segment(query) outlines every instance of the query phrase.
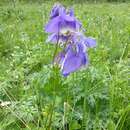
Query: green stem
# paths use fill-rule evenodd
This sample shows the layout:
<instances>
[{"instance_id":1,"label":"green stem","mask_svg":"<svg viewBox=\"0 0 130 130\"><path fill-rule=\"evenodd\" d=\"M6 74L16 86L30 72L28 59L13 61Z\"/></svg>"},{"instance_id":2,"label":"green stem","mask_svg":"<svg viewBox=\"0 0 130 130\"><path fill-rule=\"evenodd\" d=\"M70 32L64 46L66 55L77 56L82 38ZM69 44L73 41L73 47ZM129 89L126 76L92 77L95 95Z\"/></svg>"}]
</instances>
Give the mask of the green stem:
<instances>
[{"instance_id":1,"label":"green stem","mask_svg":"<svg viewBox=\"0 0 130 130\"><path fill-rule=\"evenodd\" d=\"M55 104L55 99L57 98L54 98L53 104L51 106L51 111L49 121L49 123L47 128L49 129L47 130L50 130L52 121L52 118L54 110Z\"/></svg>"},{"instance_id":2,"label":"green stem","mask_svg":"<svg viewBox=\"0 0 130 130\"><path fill-rule=\"evenodd\" d=\"M54 64L55 57L57 53L58 49L59 39L60 38L58 37L55 50L53 56L53 62ZM53 64L53 68L54 70L54 66ZM59 32L58 35L59 36Z\"/></svg>"},{"instance_id":3,"label":"green stem","mask_svg":"<svg viewBox=\"0 0 130 130\"><path fill-rule=\"evenodd\" d=\"M82 126L82 130L84 130L86 127L87 118L88 114L87 116L88 112L87 114L88 110L87 101L88 92L86 88L87 83L86 85L84 82L83 86L84 84L84 92L85 92L83 104L83 115ZM88 78L88 75L87 76Z\"/></svg>"},{"instance_id":4,"label":"green stem","mask_svg":"<svg viewBox=\"0 0 130 130\"><path fill-rule=\"evenodd\" d=\"M86 97L84 97L83 108L83 117L82 126L82 130L84 130L84 126L86 119Z\"/></svg>"},{"instance_id":5,"label":"green stem","mask_svg":"<svg viewBox=\"0 0 130 130\"><path fill-rule=\"evenodd\" d=\"M53 86L54 90L54 94L53 92L54 98L53 103L52 103L50 111L49 123L47 127L48 130L52 129L51 128L52 119L54 111L56 99L56 86L57 78L56 80L57 76L57 70L55 66L55 64L54 64L53 65L53 68L52 68L55 75L54 76L53 82L54 81L53 83L54 87ZM58 49L59 39L58 37L55 50L53 56L53 64L54 63L54 62ZM59 33L58 34L59 36ZM56 77L56 78L55 79L55 77Z\"/></svg>"},{"instance_id":6,"label":"green stem","mask_svg":"<svg viewBox=\"0 0 130 130\"><path fill-rule=\"evenodd\" d=\"M14 0L12 0L13 6L15 9L16 7L16 1Z\"/></svg>"}]
</instances>

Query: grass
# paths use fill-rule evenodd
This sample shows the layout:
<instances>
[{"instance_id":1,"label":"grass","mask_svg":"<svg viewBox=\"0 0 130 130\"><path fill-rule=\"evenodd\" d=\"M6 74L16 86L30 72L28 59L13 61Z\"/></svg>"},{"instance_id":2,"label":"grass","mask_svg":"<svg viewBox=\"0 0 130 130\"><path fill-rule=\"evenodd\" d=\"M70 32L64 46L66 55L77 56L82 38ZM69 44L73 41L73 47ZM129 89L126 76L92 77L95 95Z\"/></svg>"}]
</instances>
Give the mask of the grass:
<instances>
[{"instance_id":1,"label":"grass","mask_svg":"<svg viewBox=\"0 0 130 130\"><path fill-rule=\"evenodd\" d=\"M88 68L81 70L70 75L69 77L65 78L56 70L53 72L50 64L52 60L55 46L45 43L47 36L43 29L49 18L49 13L51 8L54 3L50 1L41 4L35 3L30 4L28 3L17 3L1 4L0 11L0 130L77 130L130 130L130 87L128 87L129 50L130 36L130 3L101 3L103 4L76 3L72 2L72 4L65 2L65 6L73 6L77 17L83 24L84 28L87 30L85 35L95 37L97 41L97 47L94 49L89 49L88 53L89 53L90 64Z\"/></svg>"}]
</instances>

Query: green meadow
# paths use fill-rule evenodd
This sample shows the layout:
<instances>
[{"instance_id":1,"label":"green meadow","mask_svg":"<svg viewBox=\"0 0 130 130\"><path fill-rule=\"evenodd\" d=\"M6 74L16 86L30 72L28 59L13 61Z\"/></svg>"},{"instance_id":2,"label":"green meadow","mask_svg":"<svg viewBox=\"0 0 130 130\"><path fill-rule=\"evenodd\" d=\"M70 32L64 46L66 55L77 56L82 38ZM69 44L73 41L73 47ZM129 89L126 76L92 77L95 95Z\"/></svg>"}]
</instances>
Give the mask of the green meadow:
<instances>
[{"instance_id":1,"label":"green meadow","mask_svg":"<svg viewBox=\"0 0 130 130\"><path fill-rule=\"evenodd\" d=\"M115 2L111 3L98 3L62 1L61 3L68 7L73 7L77 18L83 23L83 26L86 31L84 35L94 37L97 42L96 48L88 50L89 60L89 65L85 68L79 70L71 74L67 77L62 76L61 72L57 70L53 73L51 62L52 64L53 54L56 47L52 44L46 43L46 41L48 34L45 33L44 26L48 22L51 9L55 2L51 1L39 2L23 2L11 1L9 3L0 2L0 130L130 130L130 87L128 83L129 75L130 55L129 51L130 37L130 2L118 3Z\"/></svg>"}]
</instances>

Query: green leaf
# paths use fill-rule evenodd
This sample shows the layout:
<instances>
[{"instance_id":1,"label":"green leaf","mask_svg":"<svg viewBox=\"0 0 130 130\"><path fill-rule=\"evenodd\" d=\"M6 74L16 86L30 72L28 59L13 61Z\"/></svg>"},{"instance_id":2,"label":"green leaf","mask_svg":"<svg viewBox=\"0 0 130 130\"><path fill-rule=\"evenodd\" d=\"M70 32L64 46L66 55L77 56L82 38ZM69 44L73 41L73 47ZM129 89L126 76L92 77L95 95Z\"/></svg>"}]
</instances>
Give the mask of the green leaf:
<instances>
[{"instance_id":1,"label":"green leaf","mask_svg":"<svg viewBox=\"0 0 130 130\"><path fill-rule=\"evenodd\" d=\"M115 130L116 127L115 126L114 122L111 120L110 120L107 127L108 127L108 130Z\"/></svg>"},{"instance_id":2,"label":"green leaf","mask_svg":"<svg viewBox=\"0 0 130 130\"><path fill-rule=\"evenodd\" d=\"M68 129L73 130L80 129L81 128L80 123L79 125L77 121L72 121L70 125L70 128Z\"/></svg>"}]
</instances>

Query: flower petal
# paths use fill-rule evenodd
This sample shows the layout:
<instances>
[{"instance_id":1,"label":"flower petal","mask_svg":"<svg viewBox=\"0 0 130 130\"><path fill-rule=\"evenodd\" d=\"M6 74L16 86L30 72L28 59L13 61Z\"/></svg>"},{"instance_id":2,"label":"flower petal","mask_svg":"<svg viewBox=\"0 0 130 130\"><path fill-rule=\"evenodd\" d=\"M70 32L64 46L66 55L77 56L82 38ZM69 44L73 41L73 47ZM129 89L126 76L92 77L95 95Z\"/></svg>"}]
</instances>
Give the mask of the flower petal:
<instances>
[{"instance_id":1,"label":"flower petal","mask_svg":"<svg viewBox=\"0 0 130 130\"><path fill-rule=\"evenodd\" d=\"M73 51L72 47L71 49L69 49L66 55L62 64L63 64L62 68L62 72L64 76L66 76L70 74L70 73L75 71L81 68L82 66L87 64L88 59L85 53L81 52L79 53L75 53L77 52Z\"/></svg>"},{"instance_id":2,"label":"flower petal","mask_svg":"<svg viewBox=\"0 0 130 130\"><path fill-rule=\"evenodd\" d=\"M68 40L69 36L59 35L55 33L54 33L50 35L49 35L47 40L45 41L48 42L57 43L57 40L59 43L63 43L64 41L64 43Z\"/></svg>"},{"instance_id":3,"label":"flower petal","mask_svg":"<svg viewBox=\"0 0 130 130\"><path fill-rule=\"evenodd\" d=\"M74 12L73 8L70 8L69 13L70 16L74 16Z\"/></svg>"},{"instance_id":4,"label":"flower petal","mask_svg":"<svg viewBox=\"0 0 130 130\"><path fill-rule=\"evenodd\" d=\"M63 10L65 13L65 9L62 5L58 4L55 4L57 5L54 5L52 9L50 15L51 20L52 19L60 15L62 12Z\"/></svg>"},{"instance_id":5,"label":"flower petal","mask_svg":"<svg viewBox=\"0 0 130 130\"><path fill-rule=\"evenodd\" d=\"M91 38L86 38L85 41L85 45L90 48L92 48L96 46L96 40Z\"/></svg>"},{"instance_id":6,"label":"flower petal","mask_svg":"<svg viewBox=\"0 0 130 130\"><path fill-rule=\"evenodd\" d=\"M53 19L49 21L49 22L45 27L45 31L48 33L58 33L59 31L59 25L61 21L61 18L59 17L57 17Z\"/></svg>"},{"instance_id":7,"label":"flower petal","mask_svg":"<svg viewBox=\"0 0 130 130\"><path fill-rule=\"evenodd\" d=\"M47 40L45 41L48 42L56 43L58 39L58 34L57 36L54 32L54 34L49 35Z\"/></svg>"}]
</instances>

